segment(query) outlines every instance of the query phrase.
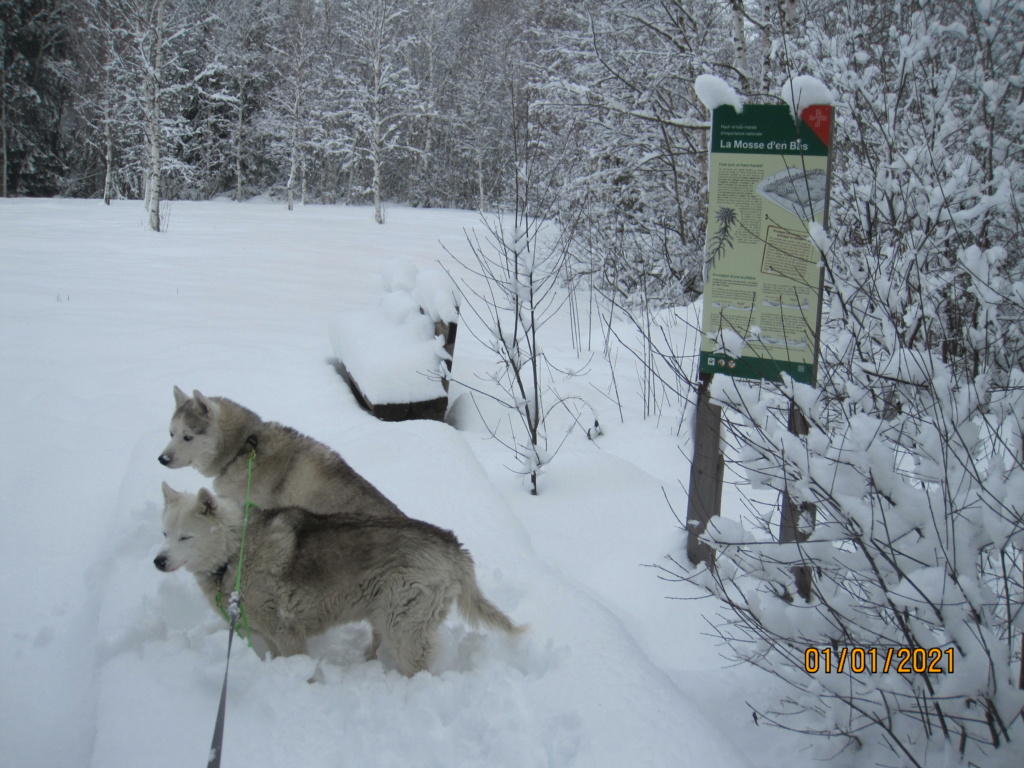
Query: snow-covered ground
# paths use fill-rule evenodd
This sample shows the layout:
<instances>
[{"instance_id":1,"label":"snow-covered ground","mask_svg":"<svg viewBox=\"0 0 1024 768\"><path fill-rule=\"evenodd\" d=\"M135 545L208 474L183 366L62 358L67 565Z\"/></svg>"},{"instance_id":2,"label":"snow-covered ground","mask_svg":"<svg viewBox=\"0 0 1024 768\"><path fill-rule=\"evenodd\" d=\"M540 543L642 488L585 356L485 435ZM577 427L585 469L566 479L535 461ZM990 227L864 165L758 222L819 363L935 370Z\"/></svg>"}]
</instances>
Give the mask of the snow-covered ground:
<instances>
[{"instance_id":1,"label":"snow-covered ground","mask_svg":"<svg viewBox=\"0 0 1024 768\"><path fill-rule=\"evenodd\" d=\"M541 480L541 495L531 497L507 450L485 433L476 410L460 400L460 429L434 422L380 423L361 411L331 365L330 320L340 310L370 306L382 295L380 272L396 257L422 267L471 258L463 230L480 225L476 214L392 208L385 226L376 225L367 209L220 203L174 203L167 212L169 232L149 232L139 203L6 199L0 202L0 704L0 766L128 768L202 766L207 758L227 647L226 625L206 605L188 573L162 574L151 564L160 544L160 482L195 491L205 480L192 470L167 470L157 463L173 404L172 385L227 397L328 443L412 516L452 529L473 553L484 592L529 632L517 640L470 630L454 615L444 626L434 670L407 680L384 663L361 660L369 629L342 626L315 643L312 657L266 660L237 643L231 659L224 766L402 766L731 768L815 765L822 754L795 736L754 725L747 703L770 701L772 678L728 665L707 633L717 607L691 588L662 580L652 565L679 551L683 540L661 490L682 510L690 444L670 403L660 419L643 419L636 362L622 349L614 354L619 411L608 362L573 352L568 316L555 318L543 330L546 353L582 371L567 383L599 409L604 435L592 442L578 431L569 437ZM469 382L493 366L492 356L466 327L457 342L454 377ZM740 488L728 488L726 510L738 510ZM321 682L307 682L319 665Z\"/></svg>"}]
</instances>

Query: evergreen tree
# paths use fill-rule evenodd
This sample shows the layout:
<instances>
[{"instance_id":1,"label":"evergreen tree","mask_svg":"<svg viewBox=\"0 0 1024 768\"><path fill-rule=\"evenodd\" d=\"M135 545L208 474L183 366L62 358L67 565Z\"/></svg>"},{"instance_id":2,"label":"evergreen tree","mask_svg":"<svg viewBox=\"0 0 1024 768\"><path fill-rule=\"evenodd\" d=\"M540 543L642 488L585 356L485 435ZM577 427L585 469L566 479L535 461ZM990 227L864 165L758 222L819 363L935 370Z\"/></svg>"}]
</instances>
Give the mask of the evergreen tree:
<instances>
[{"instance_id":1,"label":"evergreen tree","mask_svg":"<svg viewBox=\"0 0 1024 768\"><path fill-rule=\"evenodd\" d=\"M0 40L3 44L0 72L0 198L12 195L51 195L62 191L68 173L65 161L68 151L62 129L62 118L72 90L72 70L70 65L63 4L57 0L0 0Z\"/></svg>"}]
</instances>

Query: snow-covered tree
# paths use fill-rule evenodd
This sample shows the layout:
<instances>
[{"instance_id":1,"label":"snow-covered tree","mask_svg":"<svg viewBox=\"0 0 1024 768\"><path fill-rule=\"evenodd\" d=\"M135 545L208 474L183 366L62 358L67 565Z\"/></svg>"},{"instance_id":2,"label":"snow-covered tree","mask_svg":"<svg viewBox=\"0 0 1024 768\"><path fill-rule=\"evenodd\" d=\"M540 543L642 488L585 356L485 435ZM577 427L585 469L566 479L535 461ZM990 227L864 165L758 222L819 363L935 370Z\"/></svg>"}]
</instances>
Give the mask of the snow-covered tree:
<instances>
[{"instance_id":1,"label":"snow-covered tree","mask_svg":"<svg viewBox=\"0 0 1024 768\"><path fill-rule=\"evenodd\" d=\"M181 105L184 91L190 84L189 54L194 48L193 36L201 20L200 11L188 0L109 0L107 18L117 43L114 48L120 55L115 63L126 80L137 85L141 106L145 153L144 168L144 196L149 225L156 232L162 227L160 207L164 193L165 175L168 166L187 177L190 168L178 162L184 129Z\"/></svg>"},{"instance_id":2,"label":"snow-covered tree","mask_svg":"<svg viewBox=\"0 0 1024 768\"><path fill-rule=\"evenodd\" d=\"M407 130L411 144L415 146L416 169L410 181L409 198L415 205L432 206L446 203L443 174L437 167L439 158L435 156L435 149L450 133L451 115L447 114L443 106L453 84L453 76L459 58L465 55L465 41L458 34L459 24L469 6L469 0L420 0L411 4L411 24L416 33L409 57L411 73L417 85L415 96L418 101Z\"/></svg>"},{"instance_id":3,"label":"snow-covered tree","mask_svg":"<svg viewBox=\"0 0 1024 768\"><path fill-rule=\"evenodd\" d=\"M340 31L344 41L342 55L348 79L347 95L348 123L354 133L354 149L370 169L369 190L377 223L384 224L383 206L384 178L388 165L411 155L413 151L407 136L413 116L420 104L416 83L407 65L407 58L415 45L409 3L405 0L354 0L345 4Z\"/></svg>"},{"instance_id":4,"label":"snow-covered tree","mask_svg":"<svg viewBox=\"0 0 1024 768\"><path fill-rule=\"evenodd\" d=\"M293 208L297 189L304 204L307 200L307 190L310 156L319 149L323 155L328 129L325 111L331 109L330 100L338 98L330 56L330 34L325 28L325 14L332 8L307 0L295 0L283 15L270 43L269 65L274 86L265 98L265 105L258 122L258 132L267 137L270 157L263 161L282 168L286 179L284 185L289 211Z\"/></svg>"},{"instance_id":5,"label":"snow-covered tree","mask_svg":"<svg viewBox=\"0 0 1024 768\"><path fill-rule=\"evenodd\" d=\"M454 203L482 211L491 211L503 199L508 177L506 163L511 151L514 112L511 105L515 72L514 61L522 49L515 47L522 31L513 5L475 3L458 29L458 36L463 42L447 107L450 132L447 138L448 166L445 186L458 190Z\"/></svg>"},{"instance_id":6,"label":"snow-covered tree","mask_svg":"<svg viewBox=\"0 0 1024 768\"><path fill-rule=\"evenodd\" d=\"M563 274L564 251L549 230L552 223L530 217L520 207L507 218L497 216L486 220L490 233L485 242L474 236L469 241L477 263L462 265L484 281L485 290L475 290L467 281L466 310L478 315L480 326L486 329L480 340L495 354L497 366L492 375L493 388L481 389L472 382L460 382L477 396L493 399L507 411L510 431L506 433L502 424L488 424L492 436L502 442L515 457L514 471L528 478L531 495L538 495L540 477L560 446L556 430L549 424L553 410L564 409L576 424L581 424L581 409L587 412L585 429L598 424L587 403L569 401L559 395L554 384L554 376L541 342L543 327L564 302L564 294L557 290ZM519 171L529 173L524 165ZM527 183L522 179L519 190Z\"/></svg>"},{"instance_id":7,"label":"snow-covered tree","mask_svg":"<svg viewBox=\"0 0 1024 768\"><path fill-rule=\"evenodd\" d=\"M275 4L269 0L257 0L240 4L226 0L213 2L198 73L194 77L193 99L187 110L190 116L190 155L198 166L206 188L199 195L204 197L231 189L234 200L243 200L254 191L251 186L265 181L261 176L262 159L258 156L256 118L265 103L265 92L272 80L271 48L274 32L282 24Z\"/></svg>"},{"instance_id":8,"label":"snow-covered tree","mask_svg":"<svg viewBox=\"0 0 1024 768\"><path fill-rule=\"evenodd\" d=\"M476 314L483 334L480 339L496 356L496 367L491 376L493 386L483 390L466 381L460 382L480 396L492 398L508 412L509 433L499 424L488 424L492 436L503 442L516 458L515 471L529 478L531 494L539 494L539 478L574 425L582 425L591 438L600 430L592 408L578 397L563 397L557 390L556 380L567 375L552 368L542 345L542 329L567 301L563 287L568 249L562 239L569 233L556 225L552 205L554 199L546 160L530 134L535 125L526 100L526 92L512 91L509 105L515 114L511 119L513 154L506 166L513 202L510 210L484 219L490 235L482 242L476 234L469 237L476 264L462 264L482 280L465 282L463 311ZM550 423L555 410L568 414L571 423L561 432Z\"/></svg>"}]
</instances>

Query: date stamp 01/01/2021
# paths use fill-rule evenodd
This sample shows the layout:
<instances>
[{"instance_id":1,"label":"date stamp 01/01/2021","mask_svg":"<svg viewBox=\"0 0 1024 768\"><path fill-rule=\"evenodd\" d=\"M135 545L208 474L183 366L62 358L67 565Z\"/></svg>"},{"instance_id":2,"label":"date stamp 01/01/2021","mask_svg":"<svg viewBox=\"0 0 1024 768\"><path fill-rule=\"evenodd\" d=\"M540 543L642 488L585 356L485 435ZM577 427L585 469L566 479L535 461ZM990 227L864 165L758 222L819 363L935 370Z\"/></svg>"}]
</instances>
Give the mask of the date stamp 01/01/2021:
<instances>
[{"instance_id":1,"label":"date stamp 01/01/2021","mask_svg":"<svg viewBox=\"0 0 1024 768\"><path fill-rule=\"evenodd\" d=\"M808 646L804 653L804 671L810 674L831 673L876 674L894 672L900 674L951 674L954 667L954 648L890 647L886 648L866 647L817 648Z\"/></svg>"}]
</instances>

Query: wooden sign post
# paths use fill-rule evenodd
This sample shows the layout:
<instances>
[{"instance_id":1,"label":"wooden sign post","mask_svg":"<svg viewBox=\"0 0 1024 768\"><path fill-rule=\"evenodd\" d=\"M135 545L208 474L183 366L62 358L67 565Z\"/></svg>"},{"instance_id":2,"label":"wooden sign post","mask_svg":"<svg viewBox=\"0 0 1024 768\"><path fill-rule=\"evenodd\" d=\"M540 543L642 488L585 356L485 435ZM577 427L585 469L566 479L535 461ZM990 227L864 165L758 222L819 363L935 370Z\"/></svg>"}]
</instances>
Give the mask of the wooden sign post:
<instances>
[{"instance_id":1,"label":"wooden sign post","mask_svg":"<svg viewBox=\"0 0 1024 768\"><path fill-rule=\"evenodd\" d=\"M705 563L712 568L714 564L714 549L699 540L712 517L720 514L724 472L724 458L720 449L722 409L711 402L709 389L712 379L711 374L701 374L697 400L694 451L691 467L687 514L687 555L692 564Z\"/></svg>"}]
</instances>

